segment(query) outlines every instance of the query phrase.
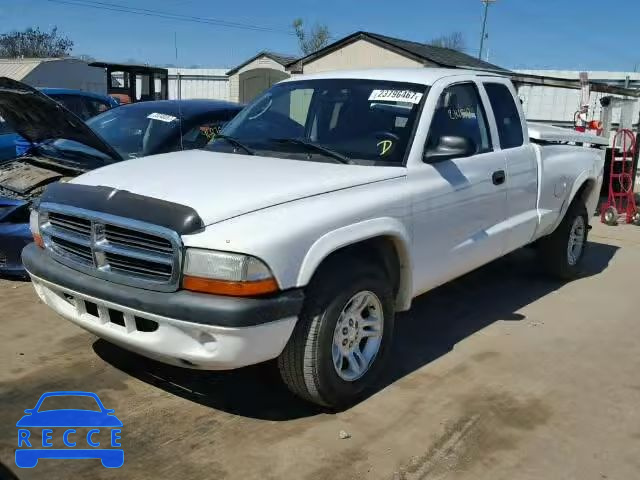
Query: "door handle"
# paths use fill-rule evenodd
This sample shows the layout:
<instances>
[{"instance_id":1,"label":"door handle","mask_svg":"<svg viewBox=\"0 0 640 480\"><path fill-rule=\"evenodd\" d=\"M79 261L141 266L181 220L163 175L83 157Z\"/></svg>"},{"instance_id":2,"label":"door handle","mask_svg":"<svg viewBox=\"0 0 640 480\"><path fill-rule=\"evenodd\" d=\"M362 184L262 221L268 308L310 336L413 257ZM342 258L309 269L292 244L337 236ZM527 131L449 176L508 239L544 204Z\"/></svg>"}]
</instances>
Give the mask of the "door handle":
<instances>
[{"instance_id":1,"label":"door handle","mask_svg":"<svg viewBox=\"0 0 640 480\"><path fill-rule=\"evenodd\" d=\"M499 170L492 173L492 181L494 185L500 185L504 183L506 179L506 174L504 170Z\"/></svg>"}]
</instances>

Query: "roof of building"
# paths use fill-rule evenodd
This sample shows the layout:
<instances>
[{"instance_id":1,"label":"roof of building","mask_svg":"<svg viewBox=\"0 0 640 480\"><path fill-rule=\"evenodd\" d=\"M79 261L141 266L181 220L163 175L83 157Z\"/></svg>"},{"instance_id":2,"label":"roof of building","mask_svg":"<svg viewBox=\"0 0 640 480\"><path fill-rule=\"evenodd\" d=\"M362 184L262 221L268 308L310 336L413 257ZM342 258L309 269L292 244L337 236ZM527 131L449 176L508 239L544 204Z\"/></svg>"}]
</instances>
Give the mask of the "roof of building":
<instances>
[{"instance_id":1,"label":"roof of building","mask_svg":"<svg viewBox=\"0 0 640 480\"><path fill-rule=\"evenodd\" d=\"M154 73L167 74L167 68L152 66L148 65L124 64L105 62L91 62L89 66L101 68L107 68L113 71L126 71L136 73Z\"/></svg>"},{"instance_id":2,"label":"roof of building","mask_svg":"<svg viewBox=\"0 0 640 480\"><path fill-rule=\"evenodd\" d=\"M192 68L172 67L168 67L168 72L169 76L174 76L178 74L182 77L226 77L227 69L223 68Z\"/></svg>"},{"instance_id":3,"label":"roof of building","mask_svg":"<svg viewBox=\"0 0 640 480\"><path fill-rule=\"evenodd\" d=\"M270 51L264 50L257 54L241 64L226 72L227 75L232 75L242 68L246 65L263 56L267 57L280 64L284 66L294 62L298 57L291 55L278 53Z\"/></svg>"},{"instance_id":4,"label":"roof of building","mask_svg":"<svg viewBox=\"0 0 640 480\"><path fill-rule=\"evenodd\" d=\"M0 76L10 78L14 80L21 81L43 62L61 60L58 58L25 58L23 59L0 59Z\"/></svg>"},{"instance_id":5,"label":"roof of building","mask_svg":"<svg viewBox=\"0 0 640 480\"><path fill-rule=\"evenodd\" d=\"M466 68L505 72L508 70L476 58L456 50L401 39L364 31L358 31L325 47L318 51L292 62L288 66L299 64L303 65L328 54L350 43L363 39L407 57L420 61L428 61L441 67L458 68Z\"/></svg>"},{"instance_id":6,"label":"roof of building","mask_svg":"<svg viewBox=\"0 0 640 480\"><path fill-rule=\"evenodd\" d=\"M482 73L483 76L509 76L497 72L488 74L474 70L455 68L428 68L415 67L411 68L386 68L351 70L338 70L290 77L289 79L283 80L283 83L292 81L336 78L343 79L363 79L387 81L398 81L426 85L430 86L438 80L447 77L471 75L476 76Z\"/></svg>"}]
</instances>

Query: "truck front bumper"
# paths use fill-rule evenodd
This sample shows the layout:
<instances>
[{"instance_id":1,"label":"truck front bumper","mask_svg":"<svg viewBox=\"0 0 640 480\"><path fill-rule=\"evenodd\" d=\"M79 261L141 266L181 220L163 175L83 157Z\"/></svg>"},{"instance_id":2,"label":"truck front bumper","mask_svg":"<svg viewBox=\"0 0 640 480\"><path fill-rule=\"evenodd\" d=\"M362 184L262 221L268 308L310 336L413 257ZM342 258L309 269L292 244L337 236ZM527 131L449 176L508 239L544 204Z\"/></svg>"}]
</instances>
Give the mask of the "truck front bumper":
<instances>
[{"instance_id":1,"label":"truck front bumper","mask_svg":"<svg viewBox=\"0 0 640 480\"><path fill-rule=\"evenodd\" d=\"M33 244L23 250L23 261L39 297L57 313L90 332L124 348L165 363L190 368L210 370L226 370L262 362L277 357L283 350L294 327L303 302L302 290L291 290L268 298L235 298L180 291L170 293L158 292L114 284L71 269L50 258L45 251Z\"/></svg>"}]
</instances>

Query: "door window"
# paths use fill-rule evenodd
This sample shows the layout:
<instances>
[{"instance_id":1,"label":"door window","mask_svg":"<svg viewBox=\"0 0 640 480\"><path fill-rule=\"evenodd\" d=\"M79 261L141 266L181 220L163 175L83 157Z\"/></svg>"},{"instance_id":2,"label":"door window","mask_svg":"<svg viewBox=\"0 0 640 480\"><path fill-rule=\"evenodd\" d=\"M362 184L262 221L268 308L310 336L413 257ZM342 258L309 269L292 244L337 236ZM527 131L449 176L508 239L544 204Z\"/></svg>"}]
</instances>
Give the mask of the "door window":
<instances>
[{"instance_id":1,"label":"door window","mask_svg":"<svg viewBox=\"0 0 640 480\"><path fill-rule=\"evenodd\" d=\"M472 83L464 83L451 86L444 90L436 106L432 120L426 146L427 150L436 148L440 139L444 136L451 136L464 137L473 142L476 148L476 153L484 153L492 150L491 141L486 115L476 86Z\"/></svg>"},{"instance_id":2,"label":"door window","mask_svg":"<svg viewBox=\"0 0 640 480\"><path fill-rule=\"evenodd\" d=\"M98 99L86 97L83 100L85 104L87 113L89 118L90 118L111 108L111 106L107 103Z\"/></svg>"},{"instance_id":3,"label":"door window","mask_svg":"<svg viewBox=\"0 0 640 480\"><path fill-rule=\"evenodd\" d=\"M86 107L81 97L77 95L55 95L51 95L49 96L62 105L76 115L84 120L90 117L86 111Z\"/></svg>"},{"instance_id":4,"label":"door window","mask_svg":"<svg viewBox=\"0 0 640 480\"><path fill-rule=\"evenodd\" d=\"M518 147L522 145L524 140L523 135L521 119L512 94L506 85L495 83L485 83L485 88L493 111L495 116L500 142L502 149L506 149Z\"/></svg>"}]
</instances>

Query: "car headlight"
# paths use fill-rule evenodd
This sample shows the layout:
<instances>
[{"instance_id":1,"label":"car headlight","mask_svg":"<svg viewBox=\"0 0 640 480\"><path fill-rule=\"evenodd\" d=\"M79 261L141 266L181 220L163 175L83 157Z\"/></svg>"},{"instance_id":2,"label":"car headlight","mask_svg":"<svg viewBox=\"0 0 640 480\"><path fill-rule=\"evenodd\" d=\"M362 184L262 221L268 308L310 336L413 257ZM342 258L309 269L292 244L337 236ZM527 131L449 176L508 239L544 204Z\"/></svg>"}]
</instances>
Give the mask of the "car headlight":
<instances>
[{"instance_id":1,"label":"car headlight","mask_svg":"<svg viewBox=\"0 0 640 480\"><path fill-rule=\"evenodd\" d=\"M39 214L37 210L33 209L30 214L29 221L30 228L35 244L40 247L44 249L44 243L40 231Z\"/></svg>"},{"instance_id":2,"label":"car headlight","mask_svg":"<svg viewBox=\"0 0 640 480\"><path fill-rule=\"evenodd\" d=\"M271 271L265 263L254 257L241 254L192 248L187 248L185 256L182 285L184 289L200 292L233 296L252 296L272 293L278 290L278 285Z\"/></svg>"}]
</instances>

